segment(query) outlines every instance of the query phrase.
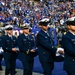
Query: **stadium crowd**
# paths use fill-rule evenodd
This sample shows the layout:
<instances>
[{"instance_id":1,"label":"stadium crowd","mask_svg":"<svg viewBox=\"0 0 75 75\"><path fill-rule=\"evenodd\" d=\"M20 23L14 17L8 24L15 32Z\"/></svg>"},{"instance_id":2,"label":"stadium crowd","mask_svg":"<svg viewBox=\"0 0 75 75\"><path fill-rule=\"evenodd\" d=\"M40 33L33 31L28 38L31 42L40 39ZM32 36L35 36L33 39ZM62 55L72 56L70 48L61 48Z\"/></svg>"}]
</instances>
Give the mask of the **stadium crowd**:
<instances>
[{"instance_id":1,"label":"stadium crowd","mask_svg":"<svg viewBox=\"0 0 75 75\"><path fill-rule=\"evenodd\" d=\"M58 50L59 55L61 54L63 55L64 53L63 48L59 48L55 45L61 46L60 44L62 39L63 33L64 35L67 31L66 22L68 18L74 17L74 19L70 20L69 21L75 22L75 7L75 2L71 0L65 1L67 0L46 0L48 1L42 0L38 1L24 0L0 0L0 28L1 32L0 32L1 34L2 30L7 32L7 35L1 37L2 43L2 47L4 51L4 57L6 65L5 74L5 75L9 75L10 71L10 67L11 69L11 75L15 75L15 59L16 61L18 50L20 54L20 57L19 57L22 62L24 68L24 72L23 75L32 75L32 70L33 66L34 58L37 54L37 50L38 50L38 54L41 62L44 69L44 75L51 75L53 69L54 63L54 58L56 53ZM18 29L21 28L23 34L22 34L18 36L18 40L17 42L17 38L12 35L12 29L13 29L16 28ZM34 38L34 36L30 34L34 32L36 31L37 32L33 35L37 35L38 36ZM48 63L46 61L51 62L51 65ZM51 51L49 52L45 50L47 50L47 48L49 50ZM48 31L48 28L49 27L50 27L50 31ZM71 25L75 26L75 23L73 25L71 22ZM52 66L51 68L47 68L47 67ZM12 60L13 53L14 55L13 59ZM29 29L30 26L32 30ZM69 29L71 27L67 28ZM17 35L17 33L14 34ZM51 71L51 72L48 71L52 70ZM50 53L51 52L52 52L52 54ZM22 58L24 57L25 59ZM2 71L2 66L1 69ZM69 24L67 25L69 26ZM38 32L39 30L39 34ZM51 35L50 33L51 31ZM12 66L11 64L12 62ZM45 18L47 19L44 19ZM48 27L47 26L48 24ZM17 54L14 54L15 53ZM54 57L53 56L54 54ZM2 58L1 59L2 61ZM43 63L44 62L46 63Z\"/></svg>"},{"instance_id":2,"label":"stadium crowd","mask_svg":"<svg viewBox=\"0 0 75 75\"><path fill-rule=\"evenodd\" d=\"M54 0L56 1L52 0L48 0L45 2L44 2L45 0L41 0L38 2L37 3L33 1L29 0L21 0L23 1L17 0L0 0L0 27L4 27L8 24L13 25L15 27L19 27L23 25L24 23L28 23L30 26L31 27L34 29L34 28L38 28L38 23L40 19L45 18L49 18L50 20L50 26L55 29L56 29L58 39L61 40L62 35L62 31L64 31L67 29L64 29L64 25L63 25L67 18L75 16L75 3L74 1L70 2L69 0L68 1L62 0Z\"/></svg>"}]
</instances>

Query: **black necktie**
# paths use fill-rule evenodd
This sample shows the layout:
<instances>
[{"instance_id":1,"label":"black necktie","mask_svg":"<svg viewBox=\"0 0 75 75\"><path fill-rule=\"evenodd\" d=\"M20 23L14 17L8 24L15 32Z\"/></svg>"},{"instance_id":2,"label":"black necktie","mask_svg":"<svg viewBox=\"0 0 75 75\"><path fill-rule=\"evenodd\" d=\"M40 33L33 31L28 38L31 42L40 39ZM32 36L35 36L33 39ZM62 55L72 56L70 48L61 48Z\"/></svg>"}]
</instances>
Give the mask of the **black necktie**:
<instances>
[{"instance_id":1,"label":"black necktie","mask_svg":"<svg viewBox=\"0 0 75 75\"><path fill-rule=\"evenodd\" d=\"M45 33L49 36L50 36L48 31Z\"/></svg>"},{"instance_id":2,"label":"black necktie","mask_svg":"<svg viewBox=\"0 0 75 75\"><path fill-rule=\"evenodd\" d=\"M26 38L29 40L29 36L27 34Z\"/></svg>"},{"instance_id":3,"label":"black necktie","mask_svg":"<svg viewBox=\"0 0 75 75\"><path fill-rule=\"evenodd\" d=\"M48 37L49 35L49 33L47 32Z\"/></svg>"},{"instance_id":4,"label":"black necktie","mask_svg":"<svg viewBox=\"0 0 75 75\"><path fill-rule=\"evenodd\" d=\"M48 37L49 36L51 43L52 45L53 43L53 38L51 33L49 32L47 32Z\"/></svg>"},{"instance_id":5,"label":"black necktie","mask_svg":"<svg viewBox=\"0 0 75 75\"><path fill-rule=\"evenodd\" d=\"M10 36L11 40L13 40L13 38L14 37Z\"/></svg>"}]
</instances>

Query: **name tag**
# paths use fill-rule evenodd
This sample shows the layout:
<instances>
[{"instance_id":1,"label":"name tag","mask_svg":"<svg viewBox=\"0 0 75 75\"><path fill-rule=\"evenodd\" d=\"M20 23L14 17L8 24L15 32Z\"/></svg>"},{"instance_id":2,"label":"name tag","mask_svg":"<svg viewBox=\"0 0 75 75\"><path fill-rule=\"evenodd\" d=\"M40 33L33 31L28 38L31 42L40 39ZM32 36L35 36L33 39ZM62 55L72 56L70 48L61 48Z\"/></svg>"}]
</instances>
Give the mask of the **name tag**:
<instances>
[{"instance_id":1,"label":"name tag","mask_svg":"<svg viewBox=\"0 0 75 75\"><path fill-rule=\"evenodd\" d=\"M70 39L73 41L75 41L75 39Z\"/></svg>"},{"instance_id":2,"label":"name tag","mask_svg":"<svg viewBox=\"0 0 75 75\"><path fill-rule=\"evenodd\" d=\"M26 41L26 39L23 39L23 41Z\"/></svg>"},{"instance_id":3,"label":"name tag","mask_svg":"<svg viewBox=\"0 0 75 75\"><path fill-rule=\"evenodd\" d=\"M49 37L44 37L47 38Z\"/></svg>"},{"instance_id":4,"label":"name tag","mask_svg":"<svg viewBox=\"0 0 75 75\"><path fill-rule=\"evenodd\" d=\"M5 40L8 42L9 42L9 40Z\"/></svg>"},{"instance_id":5,"label":"name tag","mask_svg":"<svg viewBox=\"0 0 75 75\"><path fill-rule=\"evenodd\" d=\"M16 41L15 39L14 41Z\"/></svg>"}]
</instances>

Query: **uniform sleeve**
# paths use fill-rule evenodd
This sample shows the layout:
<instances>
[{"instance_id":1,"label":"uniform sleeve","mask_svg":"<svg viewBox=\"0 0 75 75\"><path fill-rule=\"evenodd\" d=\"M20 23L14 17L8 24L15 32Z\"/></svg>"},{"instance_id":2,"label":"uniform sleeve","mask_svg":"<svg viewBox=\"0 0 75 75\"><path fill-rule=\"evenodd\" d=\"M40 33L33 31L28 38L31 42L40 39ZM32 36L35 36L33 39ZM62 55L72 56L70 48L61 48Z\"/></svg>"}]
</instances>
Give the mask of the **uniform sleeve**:
<instances>
[{"instance_id":1,"label":"uniform sleeve","mask_svg":"<svg viewBox=\"0 0 75 75\"><path fill-rule=\"evenodd\" d=\"M66 37L63 37L62 40L62 45L66 53L70 55L75 56L75 48L73 48L70 38Z\"/></svg>"},{"instance_id":2,"label":"uniform sleeve","mask_svg":"<svg viewBox=\"0 0 75 75\"><path fill-rule=\"evenodd\" d=\"M23 42L21 36L19 36L17 40L17 44L21 52L25 52L29 50L23 45Z\"/></svg>"},{"instance_id":3,"label":"uniform sleeve","mask_svg":"<svg viewBox=\"0 0 75 75\"><path fill-rule=\"evenodd\" d=\"M57 48L53 46L50 42L46 40L44 36L40 34L37 35L37 40L42 47L47 48L46 50L49 50L50 52L50 50L55 53L57 49Z\"/></svg>"},{"instance_id":4,"label":"uniform sleeve","mask_svg":"<svg viewBox=\"0 0 75 75\"><path fill-rule=\"evenodd\" d=\"M33 41L32 39L32 49L35 49L36 47L36 43L34 38L32 36Z\"/></svg>"},{"instance_id":5,"label":"uniform sleeve","mask_svg":"<svg viewBox=\"0 0 75 75\"><path fill-rule=\"evenodd\" d=\"M2 47L2 37L0 37L0 47Z\"/></svg>"},{"instance_id":6,"label":"uniform sleeve","mask_svg":"<svg viewBox=\"0 0 75 75\"><path fill-rule=\"evenodd\" d=\"M6 44L7 44L4 36L2 39L2 47L5 52L12 52L12 48L11 47L7 47Z\"/></svg>"}]
</instances>

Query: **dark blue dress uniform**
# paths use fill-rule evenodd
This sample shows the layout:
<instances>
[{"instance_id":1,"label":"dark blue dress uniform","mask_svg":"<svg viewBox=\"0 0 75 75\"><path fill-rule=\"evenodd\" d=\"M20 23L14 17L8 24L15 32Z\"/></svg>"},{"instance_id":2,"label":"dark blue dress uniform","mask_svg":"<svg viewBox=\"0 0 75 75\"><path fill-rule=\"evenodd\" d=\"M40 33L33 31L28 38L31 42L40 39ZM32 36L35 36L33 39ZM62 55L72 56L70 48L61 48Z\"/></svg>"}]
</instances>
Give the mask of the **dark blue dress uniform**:
<instances>
[{"instance_id":1,"label":"dark blue dress uniform","mask_svg":"<svg viewBox=\"0 0 75 75\"><path fill-rule=\"evenodd\" d=\"M51 75L53 68L54 68L54 57L57 49L54 47L52 38L51 38L51 34L50 33L45 33L45 31L43 31L42 29L39 31L39 33L37 34L37 46L38 46L38 55L39 55L39 58L42 65L44 71L44 75ZM48 24L44 21L44 22L41 22L41 25L43 25L46 26ZM40 24L40 23L39 23Z\"/></svg>"},{"instance_id":2,"label":"dark blue dress uniform","mask_svg":"<svg viewBox=\"0 0 75 75\"><path fill-rule=\"evenodd\" d=\"M17 54L16 52L12 52L12 48L17 47L16 39L17 38L13 36L12 38L14 39L12 39L7 35L3 37L3 45L4 55L3 53L4 57L6 66L6 74L4 75L8 75L11 70L11 75L16 75L14 74L15 70L15 68L16 64L15 66Z\"/></svg>"},{"instance_id":3,"label":"dark blue dress uniform","mask_svg":"<svg viewBox=\"0 0 75 75\"><path fill-rule=\"evenodd\" d=\"M6 67L5 71L5 75L9 75L9 72L11 75L15 75L15 72L16 60L17 53L12 51L12 48L16 48L17 46L17 40L15 36L12 36L12 38L8 36L8 34L4 36L3 36L2 40L3 42L2 47L4 51L3 55L4 57ZM11 30L11 28L8 29Z\"/></svg>"},{"instance_id":4,"label":"dark blue dress uniform","mask_svg":"<svg viewBox=\"0 0 75 75\"><path fill-rule=\"evenodd\" d=\"M20 49L19 57L23 65L24 71L23 70L23 75L32 75L33 65L34 61L34 57L35 53L30 52L31 49L34 49L35 44L34 41L34 37L33 39L32 35L28 35L27 37L24 33L20 35L19 34L18 40L17 44L18 42L19 51Z\"/></svg>"},{"instance_id":5,"label":"dark blue dress uniform","mask_svg":"<svg viewBox=\"0 0 75 75\"><path fill-rule=\"evenodd\" d=\"M69 30L62 38L62 45L64 49L65 53L64 64L64 69L68 74L69 75L75 75L75 35L73 35ZM73 17L72 19L70 18L72 20L70 20L66 22L68 26L69 25L74 25L75 27L75 20L73 21L72 22Z\"/></svg>"},{"instance_id":6,"label":"dark blue dress uniform","mask_svg":"<svg viewBox=\"0 0 75 75\"><path fill-rule=\"evenodd\" d=\"M2 70L1 62L3 57L3 53L1 51L0 56L0 70ZM2 47L2 36L0 36L0 47Z\"/></svg>"}]
</instances>

